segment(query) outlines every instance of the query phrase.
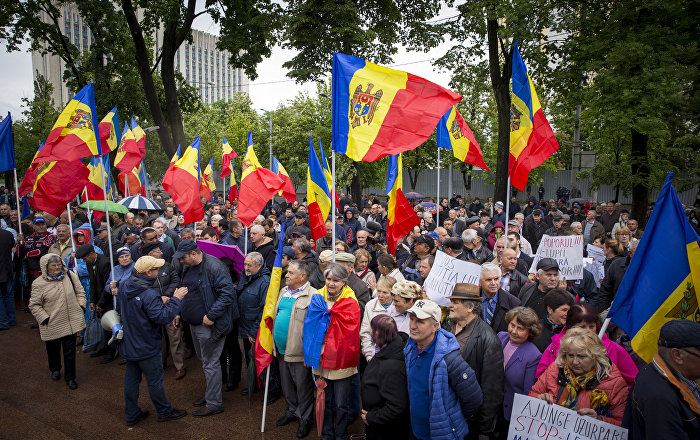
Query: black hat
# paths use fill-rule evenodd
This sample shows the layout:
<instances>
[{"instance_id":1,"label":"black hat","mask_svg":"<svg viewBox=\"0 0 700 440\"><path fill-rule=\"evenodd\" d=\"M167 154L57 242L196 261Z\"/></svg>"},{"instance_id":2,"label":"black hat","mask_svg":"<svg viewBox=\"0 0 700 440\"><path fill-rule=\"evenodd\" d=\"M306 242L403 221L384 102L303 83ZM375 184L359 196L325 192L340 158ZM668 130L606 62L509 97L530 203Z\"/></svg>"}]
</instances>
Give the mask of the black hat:
<instances>
[{"instance_id":1,"label":"black hat","mask_svg":"<svg viewBox=\"0 0 700 440\"><path fill-rule=\"evenodd\" d=\"M700 350L700 323L686 319L674 319L661 326L658 345L669 348L682 348L693 347Z\"/></svg>"},{"instance_id":2,"label":"black hat","mask_svg":"<svg viewBox=\"0 0 700 440\"><path fill-rule=\"evenodd\" d=\"M97 232L102 231L107 229L107 226L105 225L100 225L95 231Z\"/></svg>"},{"instance_id":3,"label":"black hat","mask_svg":"<svg viewBox=\"0 0 700 440\"><path fill-rule=\"evenodd\" d=\"M427 245L432 252L433 247L434 248L435 244L433 239L425 234L421 234L420 236L416 238L416 243L422 243Z\"/></svg>"},{"instance_id":4,"label":"black hat","mask_svg":"<svg viewBox=\"0 0 700 440\"><path fill-rule=\"evenodd\" d=\"M378 222L370 221L366 223L366 228L370 233L374 234L382 230L381 226Z\"/></svg>"},{"instance_id":5,"label":"black hat","mask_svg":"<svg viewBox=\"0 0 700 440\"><path fill-rule=\"evenodd\" d=\"M555 221L563 220L563 219L562 215L557 214L552 216L552 220Z\"/></svg>"},{"instance_id":6,"label":"black hat","mask_svg":"<svg viewBox=\"0 0 700 440\"><path fill-rule=\"evenodd\" d=\"M305 212L301 211L296 211L294 215L296 217L303 218L307 218L307 214Z\"/></svg>"},{"instance_id":7,"label":"black hat","mask_svg":"<svg viewBox=\"0 0 700 440\"><path fill-rule=\"evenodd\" d=\"M134 226L130 226L132 227L126 227L124 230L124 234L133 234L138 235L140 234L140 230L136 227Z\"/></svg>"},{"instance_id":8,"label":"black hat","mask_svg":"<svg viewBox=\"0 0 700 440\"><path fill-rule=\"evenodd\" d=\"M541 216L542 214L542 210L540 209L534 209L532 212L533 215L537 215Z\"/></svg>"},{"instance_id":9,"label":"black hat","mask_svg":"<svg viewBox=\"0 0 700 440\"><path fill-rule=\"evenodd\" d=\"M540 271L540 269L544 271L556 268L558 270L560 269L556 260L552 258L542 258L537 264L536 268Z\"/></svg>"},{"instance_id":10,"label":"black hat","mask_svg":"<svg viewBox=\"0 0 700 440\"><path fill-rule=\"evenodd\" d=\"M190 252L198 249L196 242L190 239L186 239L181 241L177 248L177 250L172 257L174 260L178 260Z\"/></svg>"},{"instance_id":11,"label":"black hat","mask_svg":"<svg viewBox=\"0 0 700 440\"><path fill-rule=\"evenodd\" d=\"M91 253L94 252L94 248L92 244L88 243L83 245L75 252L75 258L80 259L81 259L85 257Z\"/></svg>"},{"instance_id":12,"label":"black hat","mask_svg":"<svg viewBox=\"0 0 700 440\"><path fill-rule=\"evenodd\" d=\"M475 223L476 223L480 222L480 218L477 216L472 216L465 220L465 223L467 227Z\"/></svg>"},{"instance_id":13,"label":"black hat","mask_svg":"<svg viewBox=\"0 0 700 440\"><path fill-rule=\"evenodd\" d=\"M157 248L161 248L162 243L159 241L154 241L156 242L144 243L142 246L142 255L147 255L153 250Z\"/></svg>"}]
</instances>

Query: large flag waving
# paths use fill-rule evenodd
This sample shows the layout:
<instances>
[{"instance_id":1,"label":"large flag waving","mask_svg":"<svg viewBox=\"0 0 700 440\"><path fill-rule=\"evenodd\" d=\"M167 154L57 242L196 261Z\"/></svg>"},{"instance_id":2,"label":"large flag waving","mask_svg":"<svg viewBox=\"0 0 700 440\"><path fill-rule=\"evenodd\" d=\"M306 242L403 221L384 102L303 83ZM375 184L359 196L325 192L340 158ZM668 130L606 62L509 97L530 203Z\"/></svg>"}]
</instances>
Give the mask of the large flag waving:
<instances>
[{"instance_id":1,"label":"large flag waving","mask_svg":"<svg viewBox=\"0 0 700 440\"><path fill-rule=\"evenodd\" d=\"M202 172L200 182L200 196L208 200L214 201L212 195L216 189L216 186L213 179L213 157L208 164Z\"/></svg>"},{"instance_id":2,"label":"large flag waving","mask_svg":"<svg viewBox=\"0 0 700 440\"><path fill-rule=\"evenodd\" d=\"M8 112L7 117L0 122L0 171L7 171L12 170L16 167L15 160L15 156L11 114Z\"/></svg>"},{"instance_id":3,"label":"large flag waving","mask_svg":"<svg viewBox=\"0 0 700 440\"><path fill-rule=\"evenodd\" d=\"M100 122L98 127L99 131L101 151L101 155L106 155L119 147L121 140L121 134L116 105Z\"/></svg>"},{"instance_id":4,"label":"large flag waving","mask_svg":"<svg viewBox=\"0 0 700 440\"><path fill-rule=\"evenodd\" d=\"M88 181L85 187L87 191L87 197L91 200L104 200L103 181L102 176L103 174L104 178L104 181L107 186L106 193L110 193L109 162L109 156L106 155L101 157L92 157L90 162L87 166L89 172ZM100 160L102 160L103 167L100 167ZM102 170L102 175L100 174L101 169Z\"/></svg>"},{"instance_id":5,"label":"large flag waving","mask_svg":"<svg viewBox=\"0 0 700 440\"><path fill-rule=\"evenodd\" d=\"M131 123L131 129L134 135L136 142L139 151L142 156L142 158L145 157L145 147L146 133L135 120L132 116Z\"/></svg>"},{"instance_id":6,"label":"large flag waving","mask_svg":"<svg viewBox=\"0 0 700 440\"><path fill-rule=\"evenodd\" d=\"M401 154L390 156L389 161L386 193L389 197L387 209L387 224L386 229L388 251L395 256L398 239L405 236L416 226L420 224L420 220L404 195L402 189L402 163Z\"/></svg>"},{"instance_id":7,"label":"large flag waving","mask_svg":"<svg viewBox=\"0 0 700 440\"><path fill-rule=\"evenodd\" d=\"M329 190L329 191L333 192L333 180L331 171L329 167L327 159L320 139L319 140L319 147L321 155L321 163ZM336 187L335 193L336 209L340 211L342 208L340 204L338 192Z\"/></svg>"},{"instance_id":8,"label":"large flag waving","mask_svg":"<svg viewBox=\"0 0 700 440\"><path fill-rule=\"evenodd\" d=\"M524 62L520 54L516 39L512 62L512 91L509 174L512 186L523 192L527 184L529 172L546 161L559 147L557 140L544 114L532 81L529 76Z\"/></svg>"},{"instance_id":9,"label":"large flag waving","mask_svg":"<svg viewBox=\"0 0 700 440\"><path fill-rule=\"evenodd\" d=\"M65 210L66 203L70 202L84 187L88 181L89 171L81 160L61 161L47 162L33 162L24 177L20 190L21 195L32 193L28 203L37 210L43 210L57 217Z\"/></svg>"},{"instance_id":10,"label":"large flag waving","mask_svg":"<svg viewBox=\"0 0 700 440\"><path fill-rule=\"evenodd\" d=\"M35 158L36 162L67 161L72 161L90 156L102 154L99 142L98 121L95 106L95 101L93 85L88 84L70 100L56 121L45 142L43 147Z\"/></svg>"},{"instance_id":11,"label":"large flag waving","mask_svg":"<svg viewBox=\"0 0 700 440\"><path fill-rule=\"evenodd\" d=\"M471 130L455 107L451 107L443 116L440 120L437 127L437 144L439 148L451 149L455 158L463 162L483 168L490 171L484 162L481 150Z\"/></svg>"},{"instance_id":12,"label":"large flag waving","mask_svg":"<svg viewBox=\"0 0 700 440\"><path fill-rule=\"evenodd\" d=\"M171 196L183 215L186 224L199 221L204 217L204 212L199 193L200 186L199 155L200 138L197 136L196 140L186 149L182 156L173 163L171 167L167 170L162 183L163 187Z\"/></svg>"},{"instance_id":13,"label":"large flag waving","mask_svg":"<svg viewBox=\"0 0 700 440\"><path fill-rule=\"evenodd\" d=\"M415 149L431 135L437 123L447 110L461 100L461 95L412 74L378 65L350 55L334 53L332 79L332 146L334 151L346 155L355 161L373 161L381 157Z\"/></svg>"},{"instance_id":14,"label":"large flag waving","mask_svg":"<svg viewBox=\"0 0 700 440\"><path fill-rule=\"evenodd\" d=\"M326 235L325 223L328 218L331 208L331 198L327 182L315 151L312 141L311 136L309 136L309 147L307 177L307 195L308 211L311 233L313 239L318 240L322 238Z\"/></svg>"},{"instance_id":15,"label":"large flag waving","mask_svg":"<svg viewBox=\"0 0 700 440\"><path fill-rule=\"evenodd\" d=\"M274 155L273 158L272 171L280 177L284 181L285 185L283 189L277 194L282 196L291 203L295 203L293 202L296 201L296 192L292 181L289 175L284 167Z\"/></svg>"},{"instance_id":16,"label":"large flag waving","mask_svg":"<svg viewBox=\"0 0 700 440\"><path fill-rule=\"evenodd\" d=\"M137 143L134 133L126 123L122 134L120 142L114 161L114 166L124 172L129 172L138 166L145 156L145 149L142 153Z\"/></svg>"},{"instance_id":17,"label":"large flag waving","mask_svg":"<svg viewBox=\"0 0 700 440\"><path fill-rule=\"evenodd\" d=\"M222 170L220 174L220 178L224 178L229 175L233 173L233 159L238 157L237 153L233 149L229 144L225 137L222 135Z\"/></svg>"},{"instance_id":18,"label":"large flag waving","mask_svg":"<svg viewBox=\"0 0 700 440\"><path fill-rule=\"evenodd\" d=\"M699 238L687 219L682 205L672 185L673 173L670 172L660 193L644 234L632 258L607 316L617 325L632 337L632 347L637 354L647 362L651 361L656 351L660 328L667 322L673 319L685 319L700 321L700 316L698 292L700 288L700 249L698 243Z\"/></svg>"},{"instance_id":19,"label":"large flag waving","mask_svg":"<svg viewBox=\"0 0 700 440\"><path fill-rule=\"evenodd\" d=\"M279 240L276 256L270 276L270 281L266 296L265 302L255 344L255 362L258 379L265 368L272 362L273 356L273 324L275 307L279 296L282 274L282 260L284 240ZM284 236L285 225L283 222L280 237Z\"/></svg>"},{"instance_id":20,"label":"large flag waving","mask_svg":"<svg viewBox=\"0 0 700 440\"><path fill-rule=\"evenodd\" d=\"M278 176L270 170L263 168L260 164L255 154L252 139L252 133L249 132L248 141L248 148L242 164L242 173L237 215L239 220L247 227L251 225L253 221L260 213L263 209L268 201L278 192L284 188L284 181Z\"/></svg>"}]
</instances>

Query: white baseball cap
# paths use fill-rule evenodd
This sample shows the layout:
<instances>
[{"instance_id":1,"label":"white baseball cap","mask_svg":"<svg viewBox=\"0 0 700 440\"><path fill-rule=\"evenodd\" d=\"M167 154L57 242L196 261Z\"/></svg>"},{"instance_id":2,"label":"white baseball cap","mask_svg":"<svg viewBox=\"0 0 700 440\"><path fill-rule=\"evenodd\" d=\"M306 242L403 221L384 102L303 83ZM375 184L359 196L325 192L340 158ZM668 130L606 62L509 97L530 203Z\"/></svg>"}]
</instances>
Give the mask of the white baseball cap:
<instances>
[{"instance_id":1,"label":"white baseball cap","mask_svg":"<svg viewBox=\"0 0 700 440\"><path fill-rule=\"evenodd\" d=\"M434 302L429 300L421 299L415 302L414 305L406 312L415 315L418 319L422 319L433 318L437 322L441 321L442 312L439 306Z\"/></svg>"}]
</instances>

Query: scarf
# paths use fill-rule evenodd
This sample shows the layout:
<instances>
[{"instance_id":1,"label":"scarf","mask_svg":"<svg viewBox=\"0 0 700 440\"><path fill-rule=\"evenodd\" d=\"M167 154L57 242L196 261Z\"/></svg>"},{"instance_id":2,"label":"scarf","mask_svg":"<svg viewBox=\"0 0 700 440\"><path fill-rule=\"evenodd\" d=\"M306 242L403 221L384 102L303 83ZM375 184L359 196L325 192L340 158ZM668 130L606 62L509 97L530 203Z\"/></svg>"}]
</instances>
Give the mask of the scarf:
<instances>
[{"instance_id":1,"label":"scarf","mask_svg":"<svg viewBox=\"0 0 700 440\"><path fill-rule=\"evenodd\" d=\"M356 272L356 275L361 279L368 273L369 269L369 267L368 267L361 273Z\"/></svg>"},{"instance_id":2,"label":"scarf","mask_svg":"<svg viewBox=\"0 0 700 440\"><path fill-rule=\"evenodd\" d=\"M60 272L59 274L52 274L47 272L46 276L50 279L53 280L59 281L63 279L65 275L64 272Z\"/></svg>"},{"instance_id":3,"label":"scarf","mask_svg":"<svg viewBox=\"0 0 700 440\"><path fill-rule=\"evenodd\" d=\"M576 376L567 364L562 367L566 382L563 390L557 402L558 405L574 410L578 410L578 393L586 388L587 385L596 379L596 371L595 369L583 375ZM605 392L597 388L592 390L589 397L591 409L595 410L598 415L603 416L610 417L609 400Z\"/></svg>"}]
</instances>

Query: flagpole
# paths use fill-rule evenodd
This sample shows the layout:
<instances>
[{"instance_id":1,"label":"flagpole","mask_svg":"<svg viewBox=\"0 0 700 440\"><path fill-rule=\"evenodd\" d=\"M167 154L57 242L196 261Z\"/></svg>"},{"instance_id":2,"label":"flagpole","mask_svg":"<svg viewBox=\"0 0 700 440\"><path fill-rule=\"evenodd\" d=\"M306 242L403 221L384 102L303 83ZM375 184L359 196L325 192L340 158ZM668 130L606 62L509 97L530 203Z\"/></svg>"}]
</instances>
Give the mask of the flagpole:
<instances>
[{"instance_id":1,"label":"flagpole","mask_svg":"<svg viewBox=\"0 0 700 440\"><path fill-rule=\"evenodd\" d=\"M261 427L261 432L264 433L266 414L268 395L269 385L270 369L271 365L266 366L266 373L265 388L263 405L263 409Z\"/></svg>"},{"instance_id":2,"label":"flagpole","mask_svg":"<svg viewBox=\"0 0 700 440\"><path fill-rule=\"evenodd\" d=\"M66 208L68 213L68 217L70 230L70 236L73 252L77 250L75 246L75 243L73 235L73 228L71 216L70 207L70 202L66 204Z\"/></svg>"},{"instance_id":3,"label":"flagpole","mask_svg":"<svg viewBox=\"0 0 700 440\"><path fill-rule=\"evenodd\" d=\"M20 229L21 217L21 210L19 200L19 188L17 175L16 166L13 170L14 179L15 187L16 209L18 214L18 218L17 229L19 235L21 233ZM13 135L13 143L14 141L14 133Z\"/></svg>"},{"instance_id":4,"label":"flagpole","mask_svg":"<svg viewBox=\"0 0 700 440\"><path fill-rule=\"evenodd\" d=\"M336 223L335 219L336 203L335 193L336 181L336 171L335 152L332 145L331 147L332 157L332 187L331 191L332 209L332 256L332 262L335 263L336 261L336 235L335 231Z\"/></svg>"},{"instance_id":5,"label":"flagpole","mask_svg":"<svg viewBox=\"0 0 700 440\"><path fill-rule=\"evenodd\" d=\"M436 201L438 206L437 207L437 218L439 224L440 197L440 161L441 157L440 151L440 147L438 147L437 150L437 194Z\"/></svg>"},{"instance_id":6,"label":"flagpole","mask_svg":"<svg viewBox=\"0 0 700 440\"><path fill-rule=\"evenodd\" d=\"M505 230L508 231L507 226L509 219L510 221L509 216L510 198L511 186L510 184L511 180L510 176L508 176L507 183L507 195L505 203L506 221L506 226Z\"/></svg>"},{"instance_id":7,"label":"flagpole","mask_svg":"<svg viewBox=\"0 0 700 440\"><path fill-rule=\"evenodd\" d=\"M99 159L100 173L101 179L104 199L105 215L107 219L108 245L110 262L111 281L115 281L114 272L114 263L112 242L111 227L111 220L109 216L109 209L107 201L108 201L106 190L105 175L103 155ZM113 296L113 306L116 310L116 296Z\"/></svg>"},{"instance_id":8,"label":"flagpole","mask_svg":"<svg viewBox=\"0 0 700 440\"><path fill-rule=\"evenodd\" d=\"M244 237L244 255L248 256L247 255L247 246L248 232L248 228L246 225L244 232L245 236Z\"/></svg>"},{"instance_id":9,"label":"flagpole","mask_svg":"<svg viewBox=\"0 0 700 440\"><path fill-rule=\"evenodd\" d=\"M88 215L88 220L91 221L90 219L91 217L91 210L89 206L89 196L87 191L87 187L86 186L84 187L85 199L86 207Z\"/></svg>"},{"instance_id":10,"label":"flagpole","mask_svg":"<svg viewBox=\"0 0 700 440\"><path fill-rule=\"evenodd\" d=\"M226 186L226 175L223 179L223 188L224 204L225 206L226 199L227 201Z\"/></svg>"},{"instance_id":11,"label":"flagpole","mask_svg":"<svg viewBox=\"0 0 700 440\"><path fill-rule=\"evenodd\" d=\"M610 322L611 322L611 318L606 317L602 325L598 335L599 339L603 339L602 338L606 331L608 327ZM608 312L609 314L609 309Z\"/></svg>"}]
</instances>

